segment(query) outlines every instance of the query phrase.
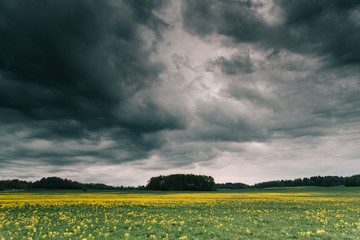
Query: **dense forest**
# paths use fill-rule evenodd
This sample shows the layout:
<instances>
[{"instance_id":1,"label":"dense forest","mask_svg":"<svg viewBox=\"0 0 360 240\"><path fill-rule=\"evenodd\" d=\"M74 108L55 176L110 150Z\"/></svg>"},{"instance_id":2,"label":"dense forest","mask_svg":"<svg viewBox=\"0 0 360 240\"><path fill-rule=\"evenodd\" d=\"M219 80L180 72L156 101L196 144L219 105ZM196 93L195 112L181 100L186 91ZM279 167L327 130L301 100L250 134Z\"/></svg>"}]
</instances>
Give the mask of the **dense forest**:
<instances>
[{"instance_id":1,"label":"dense forest","mask_svg":"<svg viewBox=\"0 0 360 240\"><path fill-rule=\"evenodd\" d=\"M149 180L146 189L151 190L157 190L178 191L212 191L216 190L214 179L210 176L201 175L185 174L173 174L173 175L153 177Z\"/></svg>"},{"instance_id":2,"label":"dense forest","mask_svg":"<svg viewBox=\"0 0 360 240\"><path fill-rule=\"evenodd\" d=\"M347 176L344 180L344 185L347 186L360 186L360 174L356 175L355 175L348 177Z\"/></svg>"},{"instance_id":3,"label":"dense forest","mask_svg":"<svg viewBox=\"0 0 360 240\"><path fill-rule=\"evenodd\" d=\"M306 186L320 186L327 187L343 185L349 187L356 186L360 186L360 174L347 177L331 176L315 176L308 178L299 178L292 180L280 180L257 183L253 185L249 185L242 183L219 183L215 184L214 179L210 176L187 174L173 174L173 175L153 177L149 180L147 186L130 187L118 186L120 187L106 185L101 183L81 183L74 181L57 177L47 177L34 182L25 181L17 179L9 180L0 180L0 191L8 190L31 189L80 189L85 190L89 189L110 190L131 190L135 189L142 190L165 190L174 191L178 190L191 191L212 191L218 189L245 189L258 188L281 187Z\"/></svg>"}]
</instances>

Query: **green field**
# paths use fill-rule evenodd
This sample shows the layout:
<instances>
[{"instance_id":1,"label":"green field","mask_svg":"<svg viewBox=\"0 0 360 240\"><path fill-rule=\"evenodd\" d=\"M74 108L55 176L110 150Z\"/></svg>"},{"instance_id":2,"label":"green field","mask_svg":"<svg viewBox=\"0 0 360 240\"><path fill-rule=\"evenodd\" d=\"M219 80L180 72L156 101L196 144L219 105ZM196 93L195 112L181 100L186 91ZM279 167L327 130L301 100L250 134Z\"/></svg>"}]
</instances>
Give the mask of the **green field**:
<instances>
[{"instance_id":1,"label":"green field","mask_svg":"<svg viewBox=\"0 0 360 240\"><path fill-rule=\"evenodd\" d=\"M92 191L87 192L75 191L37 191L17 193L0 193L0 239L139 239L335 239L360 239L360 187L351 188L339 187L326 188L318 187L295 187L293 188L275 188L259 190L225 190L214 192L164 192L142 191L106 192Z\"/></svg>"}]
</instances>

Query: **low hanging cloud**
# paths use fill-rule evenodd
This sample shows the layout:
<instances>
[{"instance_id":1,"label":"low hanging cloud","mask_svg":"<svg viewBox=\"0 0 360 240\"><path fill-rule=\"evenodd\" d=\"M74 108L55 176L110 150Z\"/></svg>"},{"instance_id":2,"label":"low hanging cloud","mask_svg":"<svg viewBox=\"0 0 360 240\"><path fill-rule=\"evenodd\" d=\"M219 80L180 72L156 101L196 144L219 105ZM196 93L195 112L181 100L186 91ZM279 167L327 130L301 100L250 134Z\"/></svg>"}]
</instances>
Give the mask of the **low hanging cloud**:
<instances>
[{"instance_id":1,"label":"low hanging cloud","mask_svg":"<svg viewBox=\"0 0 360 240\"><path fill-rule=\"evenodd\" d=\"M182 172L210 174L218 181L242 181L247 183L290 176L301 177L311 174L353 174L351 167L344 167L341 161L356 162L360 155L354 146L359 142L357 125L360 119L359 75L360 5L357 1L240 1L191 0L177 1L129 1L125 0L87 1L13 1L0 2L0 165L2 178L20 177L30 179L46 176L55 175L86 181L100 181L117 185L143 184L153 175ZM342 151L334 152L336 144L343 145ZM312 164L314 169L304 168L303 163ZM24 175L23 169L33 169Z\"/></svg>"}]
</instances>

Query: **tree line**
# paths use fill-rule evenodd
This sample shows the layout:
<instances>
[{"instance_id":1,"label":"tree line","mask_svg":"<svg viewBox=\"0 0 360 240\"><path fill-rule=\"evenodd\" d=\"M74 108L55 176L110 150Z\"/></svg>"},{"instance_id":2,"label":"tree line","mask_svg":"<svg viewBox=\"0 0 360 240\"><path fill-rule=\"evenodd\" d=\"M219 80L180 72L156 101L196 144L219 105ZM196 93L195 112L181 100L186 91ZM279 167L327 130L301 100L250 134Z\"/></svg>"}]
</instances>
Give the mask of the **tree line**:
<instances>
[{"instance_id":1,"label":"tree line","mask_svg":"<svg viewBox=\"0 0 360 240\"><path fill-rule=\"evenodd\" d=\"M216 185L216 189L247 189L252 188L251 186L243 183L234 183L228 182L226 183L217 183Z\"/></svg>"},{"instance_id":2,"label":"tree line","mask_svg":"<svg viewBox=\"0 0 360 240\"><path fill-rule=\"evenodd\" d=\"M347 178L336 176L312 176L314 177L306 178L299 178L292 180L285 180L271 181L258 183L254 185L254 188L259 188L278 187L282 187L303 186L318 186L329 187L334 186L345 185L345 179Z\"/></svg>"},{"instance_id":3,"label":"tree line","mask_svg":"<svg viewBox=\"0 0 360 240\"><path fill-rule=\"evenodd\" d=\"M70 180L65 178L65 179L57 177L45 177L35 182L27 181L23 181L18 179L8 180L0 180L0 191L8 190L29 189L35 189L39 188L46 189L80 189L85 190L89 189L108 190L126 190L137 189L134 187L126 187L122 186L118 187L106 185L101 183L78 183L80 182Z\"/></svg>"},{"instance_id":4,"label":"tree line","mask_svg":"<svg viewBox=\"0 0 360 240\"><path fill-rule=\"evenodd\" d=\"M111 186L100 183L81 183L67 179L63 179L58 177L47 177L34 182L16 179L10 180L0 180L0 191L8 190L31 189L43 188L44 189L80 189L85 190L89 189L108 190L131 190L135 189L142 190L154 190L177 191L213 191L217 189L245 189L258 188L281 187L308 186L320 186L327 187L343 185L349 187L356 186L360 186L360 174L347 177L331 176L315 176L308 178L299 178L292 180L280 180L257 183L253 185L249 185L242 183L219 183L215 184L214 180L211 176L188 174L172 174L174 175L151 177L146 186L131 187L117 186Z\"/></svg>"},{"instance_id":5,"label":"tree line","mask_svg":"<svg viewBox=\"0 0 360 240\"><path fill-rule=\"evenodd\" d=\"M348 177L347 176L344 180L344 185L347 186L360 186L360 174L356 175L355 175Z\"/></svg>"},{"instance_id":6,"label":"tree line","mask_svg":"<svg viewBox=\"0 0 360 240\"><path fill-rule=\"evenodd\" d=\"M308 178L299 178L292 180L281 180L269 181L257 183L253 185L249 185L241 183L230 183L216 184L216 189L240 189L259 188L282 187L308 186L320 186L327 187L338 186L343 185L348 187L355 186L360 186L360 174L356 175L350 176L349 177L335 176L315 176Z\"/></svg>"}]
</instances>

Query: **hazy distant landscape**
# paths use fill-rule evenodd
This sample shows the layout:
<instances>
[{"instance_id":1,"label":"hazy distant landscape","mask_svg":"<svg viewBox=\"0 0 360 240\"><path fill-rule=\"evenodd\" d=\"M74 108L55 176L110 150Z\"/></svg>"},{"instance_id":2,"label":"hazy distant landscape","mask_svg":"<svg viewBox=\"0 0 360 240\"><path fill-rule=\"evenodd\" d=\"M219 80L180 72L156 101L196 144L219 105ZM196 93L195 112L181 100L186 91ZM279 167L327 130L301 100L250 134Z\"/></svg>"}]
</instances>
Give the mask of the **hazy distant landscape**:
<instances>
[{"instance_id":1,"label":"hazy distant landscape","mask_svg":"<svg viewBox=\"0 0 360 240\"><path fill-rule=\"evenodd\" d=\"M214 179L210 176L187 174L173 174L173 175L153 177L150 179L146 185L138 186L111 186L101 183L81 183L67 179L63 179L58 177L47 177L34 182L23 181L18 179L8 180L0 180L0 191L13 190L20 190L44 188L45 189L81 189L85 191L89 189L104 190L141 190L194 191L211 191L223 189L251 189L258 188L281 187L308 186L330 187L343 185L349 187L360 186L360 174L347 177L331 176L315 176L308 178L300 178L292 180L280 180L257 183L253 185L249 185L242 183L215 183Z\"/></svg>"}]
</instances>

